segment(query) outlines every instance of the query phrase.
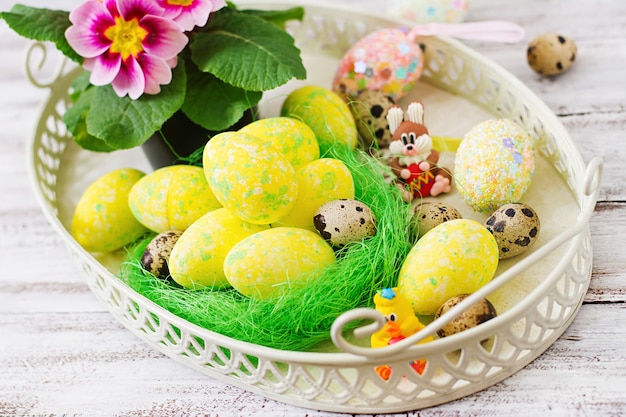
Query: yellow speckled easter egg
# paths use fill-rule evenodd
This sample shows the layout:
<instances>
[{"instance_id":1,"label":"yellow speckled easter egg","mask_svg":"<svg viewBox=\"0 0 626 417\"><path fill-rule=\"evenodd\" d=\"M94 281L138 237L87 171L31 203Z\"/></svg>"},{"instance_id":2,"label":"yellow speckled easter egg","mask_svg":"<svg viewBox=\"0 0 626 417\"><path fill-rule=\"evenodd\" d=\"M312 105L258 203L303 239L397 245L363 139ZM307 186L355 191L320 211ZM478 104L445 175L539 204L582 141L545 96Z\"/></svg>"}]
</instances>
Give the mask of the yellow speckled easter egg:
<instances>
[{"instance_id":1,"label":"yellow speckled easter egg","mask_svg":"<svg viewBox=\"0 0 626 417\"><path fill-rule=\"evenodd\" d=\"M312 231L316 230L312 219L319 207L330 201L338 199L353 199L355 190L352 175L346 165L340 160L329 158L323 158L311 162L301 168L296 174L298 183L298 197L294 207L288 215L280 219L275 225L308 228Z\"/></svg>"},{"instance_id":2,"label":"yellow speckled easter egg","mask_svg":"<svg viewBox=\"0 0 626 417\"><path fill-rule=\"evenodd\" d=\"M256 225L243 221L224 208L220 208L204 215L190 226L179 238L172 250L169 260L169 268L172 279L183 287L194 289L209 287L221 287L230 286L224 273L223 266L227 253L241 240L253 234L269 228L265 225Z\"/></svg>"},{"instance_id":3,"label":"yellow speckled easter egg","mask_svg":"<svg viewBox=\"0 0 626 417\"><path fill-rule=\"evenodd\" d=\"M75 209L72 221L71 230L72 235L80 245L88 251L99 252L108 252L116 250L130 243L148 231L144 226L135 219L129 207L128 200L129 193L134 184L146 174L135 169L124 168L110 172L99 178L88 187L81 197Z\"/></svg>"},{"instance_id":4,"label":"yellow speckled easter egg","mask_svg":"<svg viewBox=\"0 0 626 417\"><path fill-rule=\"evenodd\" d=\"M425 234L410 251L400 271L398 282L399 291L411 300L414 309L417 314L433 315L446 300L461 294L472 293L491 281L498 265L499 255L497 242L491 233L480 223L469 219L455 219L440 224Z\"/></svg>"},{"instance_id":5,"label":"yellow speckled easter egg","mask_svg":"<svg viewBox=\"0 0 626 417\"><path fill-rule=\"evenodd\" d=\"M294 168L285 157L270 144L255 137L239 132L224 132L213 137L205 147L203 155L204 172L211 188L220 203L242 219L254 224L269 224L288 214L296 202L298 189Z\"/></svg>"},{"instance_id":6,"label":"yellow speckled easter egg","mask_svg":"<svg viewBox=\"0 0 626 417\"><path fill-rule=\"evenodd\" d=\"M308 125L316 135L322 154L336 143L347 146L352 149L356 147L357 141L357 131L355 121L347 104L340 96L328 89L318 86L304 86L292 91L283 103L281 110L281 116L291 117L302 121Z\"/></svg>"},{"instance_id":7,"label":"yellow speckled easter egg","mask_svg":"<svg viewBox=\"0 0 626 417\"><path fill-rule=\"evenodd\" d=\"M211 190L201 167L182 165L175 165L161 168L145 176L134 185L129 195L129 205L137 220L153 231L160 233L170 230L178 230L183 231L204 214L222 206Z\"/></svg>"},{"instance_id":8,"label":"yellow speckled easter egg","mask_svg":"<svg viewBox=\"0 0 626 417\"><path fill-rule=\"evenodd\" d=\"M285 117L272 117L257 120L251 123L239 130L239 132L251 135L270 143L287 158L295 169L319 158L320 154L319 146L315 134L309 126L297 119Z\"/></svg>"},{"instance_id":9,"label":"yellow speckled easter egg","mask_svg":"<svg viewBox=\"0 0 626 417\"><path fill-rule=\"evenodd\" d=\"M535 169L534 150L530 135L520 126L510 119L492 119L480 123L473 127L464 137L457 150L455 160L455 178L458 190L463 198L476 212L492 212L505 204L518 202L529 186Z\"/></svg>"},{"instance_id":10,"label":"yellow speckled easter egg","mask_svg":"<svg viewBox=\"0 0 626 417\"><path fill-rule=\"evenodd\" d=\"M303 284L305 280L312 279L327 266L335 261L335 255L332 249L318 234L305 229L286 227L279 227L266 230L248 237L236 244L228 254L224 263L224 271L228 280L234 288L243 294L251 298L264 299L288 290L291 286Z\"/></svg>"}]
</instances>

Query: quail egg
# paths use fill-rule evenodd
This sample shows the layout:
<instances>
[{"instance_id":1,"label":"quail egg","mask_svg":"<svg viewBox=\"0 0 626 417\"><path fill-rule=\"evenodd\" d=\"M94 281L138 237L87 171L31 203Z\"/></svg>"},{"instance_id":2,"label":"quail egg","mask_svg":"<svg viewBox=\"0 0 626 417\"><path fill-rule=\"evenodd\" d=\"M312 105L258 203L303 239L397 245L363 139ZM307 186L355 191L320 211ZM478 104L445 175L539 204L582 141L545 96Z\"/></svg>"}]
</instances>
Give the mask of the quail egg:
<instances>
[{"instance_id":1,"label":"quail egg","mask_svg":"<svg viewBox=\"0 0 626 417\"><path fill-rule=\"evenodd\" d=\"M178 239L182 234L182 231L174 230L169 230L159 234L150 241L143 253L140 261L144 269L156 277L162 279L166 279L170 276L168 264L171 252Z\"/></svg>"},{"instance_id":2,"label":"quail egg","mask_svg":"<svg viewBox=\"0 0 626 417\"><path fill-rule=\"evenodd\" d=\"M484 298L479 302L471 306L454 319L441 328L437 333L440 337L446 337L477 326L497 316L496 309L488 299ZM471 294L463 294L451 298L441 305L435 315L435 320L442 315L458 304Z\"/></svg>"},{"instance_id":3,"label":"quail egg","mask_svg":"<svg viewBox=\"0 0 626 417\"><path fill-rule=\"evenodd\" d=\"M357 242L367 237L376 235L376 218L372 210L366 205L360 201L349 199L337 199L329 202L321 206L314 215L314 223L315 227L322 237L334 247L341 248L352 242Z\"/></svg>"},{"instance_id":4,"label":"quail egg","mask_svg":"<svg viewBox=\"0 0 626 417\"><path fill-rule=\"evenodd\" d=\"M502 206L498 209L486 220L485 225L494 236L498 245L499 251L499 259L504 259L516 256L524 252L536 242L540 229L540 223L539 218L534 209L527 205L520 203L510 203Z\"/></svg>"}]
</instances>

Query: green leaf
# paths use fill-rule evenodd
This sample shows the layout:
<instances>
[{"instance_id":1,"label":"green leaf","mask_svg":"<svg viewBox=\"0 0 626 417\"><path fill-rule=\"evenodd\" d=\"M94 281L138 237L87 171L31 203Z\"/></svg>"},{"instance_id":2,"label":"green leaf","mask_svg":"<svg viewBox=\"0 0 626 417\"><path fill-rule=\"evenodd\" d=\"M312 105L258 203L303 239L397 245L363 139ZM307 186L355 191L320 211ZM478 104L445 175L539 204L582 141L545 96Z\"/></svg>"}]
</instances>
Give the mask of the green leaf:
<instances>
[{"instance_id":1,"label":"green leaf","mask_svg":"<svg viewBox=\"0 0 626 417\"><path fill-rule=\"evenodd\" d=\"M260 10L250 9L242 10L243 13L254 15L259 17L273 24L282 30L285 30L286 22L290 20L302 20L304 15L304 7L294 7L286 10Z\"/></svg>"},{"instance_id":2,"label":"green leaf","mask_svg":"<svg viewBox=\"0 0 626 417\"><path fill-rule=\"evenodd\" d=\"M191 44L192 58L201 71L212 73L218 78L227 83L246 90L257 91L266 91L284 84L293 78L306 79L306 71L302 63L299 49L295 47L293 38L287 33L257 16L223 8L213 16L206 27L195 36Z\"/></svg>"},{"instance_id":3,"label":"green leaf","mask_svg":"<svg viewBox=\"0 0 626 417\"><path fill-rule=\"evenodd\" d=\"M95 93L95 89L91 88L80 92L76 92L76 99L70 108L67 109L63 116L63 120L68 130L72 135L76 143L83 148L91 151L102 152L110 152L116 150L105 143L103 140L88 134L87 129L86 118L91 106Z\"/></svg>"},{"instance_id":4,"label":"green leaf","mask_svg":"<svg viewBox=\"0 0 626 417\"><path fill-rule=\"evenodd\" d=\"M69 12L63 11L29 7L19 4L15 4L9 12L2 12L1 16L7 23L11 29L21 36L30 39L45 42L47 41L54 42L58 50L72 60L78 63L82 63L83 58L72 49L65 37L65 31L72 24L69 20Z\"/></svg>"},{"instance_id":5,"label":"green leaf","mask_svg":"<svg viewBox=\"0 0 626 417\"><path fill-rule=\"evenodd\" d=\"M119 98L110 85L99 87L94 87L95 92L91 108L87 117L87 129L89 134L102 139L111 147L117 149L128 149L141 145L169 119L182 106L185 96L186 77L183 60L179 60L177 67L173 71L173 79L171 83L162 87L160 93L156 95L143 94L138 100L132 100L127 96Z\"/></svg>"},{"instance_id":6,"label":"green leaf","mask_svg":"<svg viewBox=\"0 0 626 417\"><path fill-rule=\"evenodd\" d=\"M262 92L249 92L225 83L211 74L199 71L192 63L187 63L187 92L182 110L192 121L208 130L219 131L229 128L241 119L245 111L258 103L262 96Z\"/></svg>"}]
</instances>

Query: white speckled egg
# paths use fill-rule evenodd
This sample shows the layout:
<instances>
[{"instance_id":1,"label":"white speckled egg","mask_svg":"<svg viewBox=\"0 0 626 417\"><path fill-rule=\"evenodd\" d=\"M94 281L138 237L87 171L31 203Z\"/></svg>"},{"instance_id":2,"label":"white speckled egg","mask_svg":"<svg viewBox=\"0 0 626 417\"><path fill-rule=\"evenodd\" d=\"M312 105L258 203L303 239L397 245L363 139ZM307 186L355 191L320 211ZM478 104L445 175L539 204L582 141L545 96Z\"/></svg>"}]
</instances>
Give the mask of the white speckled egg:
<instances>
[{"instance_id":1,"label":"white speckled egg","mask_svg":"<svg viewBox=\"0 0 626 417\"><path fill-rule=\"evenodd\" d=\"M128 197L132 187L146 174L135 169L124 168L109 172L96 180L85 190L76 207L73 215L71 227L71 234L84 249L95 252L109 252L119 249L135 240L148 231L133 215L128 203Z\"/></svg>"},{"instance_id":2,"label":"white speckled egg","mask_svg":"<svg viewBox=\"0 0 626 417\"><path fill-rule=\"evenodd\" d=\"M487 228L494 236L498 244L500 260L516 256L524 252L532 246L537 239L540 229L540 223L539 218L534 209L527 205L520 203L513 203L504 205L498 209L486 220L485 224Z\"/></svg>"},{"instance_id":3,"label":"white speckled egg","mask_svg":"<svg viewBox=\"0 0 626 417\"><path fill-rule=\"evenodd\" d=\"M305 229L289 227L279 227L266 230L247 237L234 246L227 255L224 264L224 272L231 285L244 295L251 298L264 299L278 295L296 285L305 285L307 280L315 279L317 275L326 267L335 261L334 250L317 234Z\"/></svg>"},{"instance_id":4,"label":"white speckled egg","mask_svg":"<svg viewBox=\"0 0 626 417\"><path fill-rule=\"evenodd\" d=\"M463 138L457 150L455 160L455 177L458 191L466 202L477 212L490 212L505 204L519 201L530 185L535 168L535 154L532 140L529 134L520 126L510 119L490 119L475 125Z\"/></svg>"},{"instance_id":5,"label":"white speckled egg","mask_svg":"<svg viewBox=\"0 0 626 417\"><path fill-rule=\"evenodd\" d=\"M447 221L462 218L461 213L453 207L441 201L437 201L435 202L424 202L415 206L413 211L416 223L416 232L420 237L433 228Z\"/></svg>"},{"instance_id":6,"label":"white speckled egg","mask_svg":"<svg viewBox=\"0 0 626 417\"><path fill-rule=\"evenodd\" d=\"M179 238L170 255L169 268L172 279L182 286L191 289L199 289L208 287L215 288L230 286L223 269L224 261L228 252L239 242L248 236L267 229L268 225L255 225L242 220L223 207L206 214L191 225Z\"/></svg>"},{"instance_id":7,"label":"white speckled egg","mask_svg":"<svg viewBox=\"0 0 626 417\"><path fill-rule=\"evenodd\" d=\"M362 241L366 237L374 236L376 233L377 223L376 218L372 210L365 204L359 201L350 199L339 199L327 203L320 207L315 214L314 219L315 227L323 238L336 248L341 248L350 243Z\"/></svg>"},{"instance_id":8,"label":"white speckled egg","mask_svg":"<svg viewBox=\"0 0 626 417\"><path fill-rule=\"evenodd\" d=\"M454 319L442 327L437 333L441 337L446 337L480 325L497 316L496 309L488 299L484 298L468 308ZM470 294L463 294L451 298L442 304L435 314L436 319L467 298Z\"/></svg>"},{"instance_id":9,"label":"white speckled egg","mask_svg":"<svg viewBox=\"0 0 626 417\"><path fill-rule=\"evenodd\" d=\"M527 49L527 59L528 63L533 70L539 74L546 76L553 76L558 75L568 70L575 61L577 52L577 46L572 40L562 35L554 33L547 33L538 36L531 41Z\"/></svg>"},{"instance_id":10,"label":"white speckled egg","mask_svg":"<svg viewBox=\"0 0 626 417\"><path fill-rule=\"evenodd\" d=\"M134 185L128 197L128 202L131 210L138 221L156 233L160 233L170 230L179 230L183 231L204 214L221 206L211 190L201 167L184 165L174 165L161 168L145 176Z\"/></svg>"},{"instance_id":11,"label":"white speckled egg","mask_svg":"<svg viewBox=\"0 0 626 417\"><path fill-rule=\"evenodd\" d=\"M174 230L170 230L159 234L150 241L143 253L140 262L144 269L156 277L161 279L165 279L169 278L169 259L174 246L182 234L182 231Z\"/></svg>"},{"instance_id":12,"label":"white speckled egg","mask_svg":"<svg viewBox=\"0 0 626 417\"><path fill-rule=\"evenodd\" d=\"M426 233L414 246L407 256L400 270L398 281L398 289L411 301L416 314L433 315L445 301L457 295L474 292L492 280L498 265L498 248L495 238L482 224L470 219L458 219L445 222Z\"/></svg>"},{"instance_id":13,"label":"white speckled egg","mask_svg":"<svg viewBox=\"0 0 626 417\"><path fill-rule=\"evenodd\" d=\"M224 132L213 137L205 147L203 155L203 165L206 178L218 201L241 219L254 224L270 224L287 215L292 209L296 202L298 191L298 186L295 176L295 170L284 155L278 151L269 143L247 134L239 132Z\"/></svg>"}]
</instances>

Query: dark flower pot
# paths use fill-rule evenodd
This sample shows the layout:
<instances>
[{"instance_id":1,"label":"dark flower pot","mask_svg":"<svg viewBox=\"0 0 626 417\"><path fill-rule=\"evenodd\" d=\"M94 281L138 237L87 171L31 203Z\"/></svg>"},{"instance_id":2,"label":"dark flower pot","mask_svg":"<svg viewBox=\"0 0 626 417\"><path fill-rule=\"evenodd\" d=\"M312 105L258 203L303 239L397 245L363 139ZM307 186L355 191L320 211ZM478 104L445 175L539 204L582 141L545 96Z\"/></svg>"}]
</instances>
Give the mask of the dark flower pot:
<instances>
[{"instance_id":1,"label":"dark flower pot","mask_svg":"<svg viewBox=\"0 0 626 417\"><path fill-rule=\"evenodd\" d=\"M178 164L188 164L191 162L187 158L196 151L203 148L211 137L221 132L207 130L191 121L182 111L177 111L162 127L161 132L157 132L150 137L142 146L142 150L154 170L166 166ZM245 112L243 116L236 124L224 131L235 131L240 129L254 120L255 113L255 109L250 109ZM201 163L201 155L200 158L196 163Z\"/></svg>"}]
</instances>

